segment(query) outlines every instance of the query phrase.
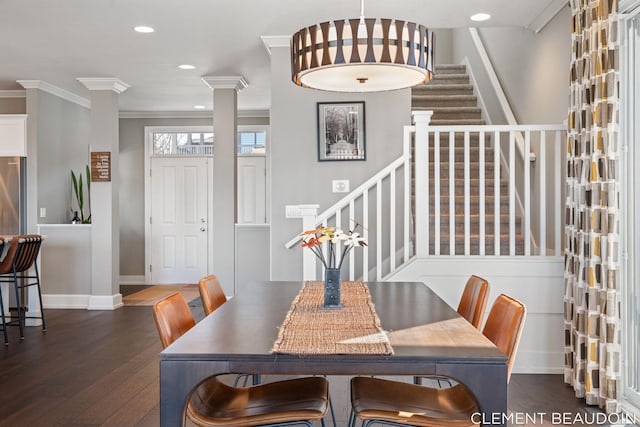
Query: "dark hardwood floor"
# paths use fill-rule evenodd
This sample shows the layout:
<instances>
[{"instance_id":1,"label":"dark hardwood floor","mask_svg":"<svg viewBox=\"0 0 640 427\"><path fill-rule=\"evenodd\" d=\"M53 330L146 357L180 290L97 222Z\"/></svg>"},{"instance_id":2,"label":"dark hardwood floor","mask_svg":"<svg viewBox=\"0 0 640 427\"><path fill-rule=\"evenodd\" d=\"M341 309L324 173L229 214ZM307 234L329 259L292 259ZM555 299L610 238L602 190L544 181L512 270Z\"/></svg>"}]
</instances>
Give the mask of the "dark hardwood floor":
<instances>
[{"instance_id":1,"label":"dark hardwood floor","mask_svg":"<svg viewBox=\"0 0 640 427\"><path fill-rule=\"evenodd\" d=\"M0 350L0 426L22 427L71 426L159 426L159 405L158 354L161 350L150 307L125 307L116 311L46 310L47 332L42 334L40 327L28 327L24 341L19 341L17 328L9 328L10 344ZM553 425L550 413L586 414L597 413L596 409L585 407L583 401L575 398L571 388L565 385L560 375L516 375L512 377L509 394L509 409L515 414L548 413L535 425ZM348 401L348 377L330 377L334 403L340 427L346 425ZM203 318L202 309L197 302L190 304L197 319Z\"/></svg>"}]
</instances>

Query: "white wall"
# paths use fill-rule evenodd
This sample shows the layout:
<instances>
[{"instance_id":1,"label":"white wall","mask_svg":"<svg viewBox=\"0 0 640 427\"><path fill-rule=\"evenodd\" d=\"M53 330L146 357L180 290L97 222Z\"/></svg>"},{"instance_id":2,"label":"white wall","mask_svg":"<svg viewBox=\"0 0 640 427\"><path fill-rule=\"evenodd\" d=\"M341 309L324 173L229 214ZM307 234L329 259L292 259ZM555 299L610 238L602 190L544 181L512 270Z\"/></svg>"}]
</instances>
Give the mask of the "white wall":
<instances>
[{"instance_id":1,"label":"white wall","mask_svg":"<svg viewBox=\"0 0 640 427\"><path fill-rule=\"evenodd\" d=\"M283 218L286 204L320 204L320 212L341 198L345 194L331 193L331 179L349 179L351 188L355 188L399 156L402 152L403 125L410 124L410 89L370 94L343 94L306 89L295 86L290 79L290 53L288 48L272 48L271 65L271 146L270 150L271 174L271 279L276 280L300 280L302 276L302 248L285 249L284 244L301 231L301 220ZM317 102L365 101L366 161L317 162Z\"/></svg>"}]
</instances>

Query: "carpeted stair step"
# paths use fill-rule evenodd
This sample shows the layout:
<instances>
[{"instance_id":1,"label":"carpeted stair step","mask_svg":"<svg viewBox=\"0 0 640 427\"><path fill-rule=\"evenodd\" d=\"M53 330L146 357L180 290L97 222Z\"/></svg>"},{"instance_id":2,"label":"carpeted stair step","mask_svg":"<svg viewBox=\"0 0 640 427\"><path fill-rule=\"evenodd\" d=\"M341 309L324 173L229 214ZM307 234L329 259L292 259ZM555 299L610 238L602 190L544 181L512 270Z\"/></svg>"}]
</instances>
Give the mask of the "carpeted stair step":
<instances>
[{"instance_id":1,"label":"carpeted stair step","mask_svg":"<svg viewBox=\"0 0 640 427\"><path fill-rule=\"evenodd\" d=\"M463 162L465 158L465 154L464 147L456 147L454 149L454 153L453 157L455 162ZM440 156L441 168L443 163L448 165L450 152L448 147L441 147L439 151ZM477 161L480 157L480 151L478 147L470 147L469 154L469 159L472 161ZM493 162L493 149L485 149L485 162L487 165ZM430 162L432 165L435 159L434 154L435 151L432 147L429 151L429 156Z\"/></svg>"},{"instance_id":2,"label":"carpeted stair step","mask_svg":"<svg viewBox=\"0 0 640 427\"><path fill-rule=\"evenodd\" d=\"M458 162L454 164L454 175L456 179L465 179L465 164L462 162ZM470 178L477 178L479 181L480 175L480 163L476 162L469 162L469 174ZM450 171L449 164L440 162L439 178L449 179ZM485 179L494 179L494 165L492 161L491 163L485 163L484 167L485 167L484 173ZM429 170L429 178L432 179L435 175L435 168L432 161Z\"/></svg>"},{"instance_id":3,"label":"carpeted stair step","mask_svg":"<svg viewBox=\"0 0 640 427\"><path fill-rule=\"evenodd\" d=\"M441 64L435 66L435 70L434 75L452 74L466 74L466 66L459 64Z\"/></svg>"},{"instance_id":4,"label":"carpeted stair step","mask_svg":"<svg viewBox=\"0 0 640 427\"><path fill-rule=\"evenodd\" d=\"M471 96L474 95L473 85L469 84L432 84L432 81L423 85L419 85L412 88L412 95L417 94L449 95L467 95Z\"/></svg>"},{"instance_id":5,"label":"carpeted stair step","mask_svg":"<svg viewBox=\"0 0 640 427\"><path fill-rule=\"evenodd\" d=\"M486 124L485 120L481 119L432 119L430 124L434 126L449 126L470 125L484 125ZM415 109L420 111L420 108Z\"/></svg>"},{"instance_id":6,"label":"carpeted stair step","mask_svg":"<svg viewBox=\"0 0 640 427\"><path fill-rule=\"evenodd\" d=\"M427 93L423 94L412 94L412 108L421 107L427 107L431 108L444 107L477 107L477 96L473 95L444 95Z\"/></svg>"},{"instance_id":7,"label":"carpeted stair step","mask_svg":"<svg viewBox=\"0 0 640 427\"><path fill-rule=\"evenodd\" d=\"M480 240L478 235L472 235L470 238L470 255L480 255ZM485 235L485 255L495 255L494 249L495 245L494 235ZM440 248L440 255L449 255L449 239L448 235L441 235ZM500 237L500 255L510 255L510 243L508 238ZM515 255L524 255L524 237L516 235ZM455 241L454 254L459 255L464 255L465 246L464 241L464 235L462 237ZM429 253L433 255L435 246L433 239L431 236L429 246Z\"/></svg>"},{"instance_id":8,"label":"carpeted stair step","mask_svg":"<svg viewBox=\"0 0 640 427\"><path fill-rule=\"evenodd\" d=\"M454 194L457 196L463 196L465 190L464 179L455 179L454 190ZM471 196L479 196L479 179L470 179L469 192ZM494 179L485 179L485 196L494 196ZM449 187L450 179L440 179L440 188L441 194L449 194ZM500 180L500 195L508 194L508 182L505 180ZM434 192L434 180L429 180L429 191Z\"/></svg>"},{"instance_id":9,"label":"carpeted stair step","mask_svg":"<svg viewBox=\"0 0 640 427\"><path fill-rule=\"evenodd\" d=\"M451 120L476 119L482 119L482 113L480 107L469 107L461 106L459 107L438 107L430 108L433 113L432 120Z\"/></svg>"},{"instance_id":10,"label":"carpeted stair step","mask_svg":"<svg viewBox=\"0 0 640 427\"><path fill-rule=\"evenodd\" d=\"M464 73L444 73L442 74L436 74L432 80L425 84L430 85L441 85L439 84L448 85L453 85L451 84L460 85L469 85L470 81L468 74Z\"/></svg>"}]
</instances>

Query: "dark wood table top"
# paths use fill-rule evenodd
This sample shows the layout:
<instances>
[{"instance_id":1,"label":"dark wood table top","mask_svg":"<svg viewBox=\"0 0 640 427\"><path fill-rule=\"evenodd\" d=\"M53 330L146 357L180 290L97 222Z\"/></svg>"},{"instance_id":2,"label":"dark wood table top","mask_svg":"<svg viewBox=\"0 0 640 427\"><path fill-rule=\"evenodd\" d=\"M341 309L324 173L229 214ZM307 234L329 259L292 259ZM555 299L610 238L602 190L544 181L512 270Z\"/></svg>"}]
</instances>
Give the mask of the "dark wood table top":
<instances>
[{"instance_id":1,"label":"dark wood table top","mask_svg":"<svg viewBox=\"0 0 640 427\"><path fill-rule=\"evenodd\" d=\"M160 354L161 361L197 360L237 362L244 361L259 362L264 370L262 362L291 361L303 359L307 362L345 362L372 361L407 362L441 362L454 363L462 360L467 364L506 364L506 357L471 325L461 321L460 315L423 283L411 282L368 282L372 299L384 330L390 333L395 355L303 355L272 354L271 350L279 329L294 299L301 287L301 282L262 282L247 285L246 289L203 320ZM425 339L414 341L411 336L418 336Z\"/></svg>"}]
</instances>

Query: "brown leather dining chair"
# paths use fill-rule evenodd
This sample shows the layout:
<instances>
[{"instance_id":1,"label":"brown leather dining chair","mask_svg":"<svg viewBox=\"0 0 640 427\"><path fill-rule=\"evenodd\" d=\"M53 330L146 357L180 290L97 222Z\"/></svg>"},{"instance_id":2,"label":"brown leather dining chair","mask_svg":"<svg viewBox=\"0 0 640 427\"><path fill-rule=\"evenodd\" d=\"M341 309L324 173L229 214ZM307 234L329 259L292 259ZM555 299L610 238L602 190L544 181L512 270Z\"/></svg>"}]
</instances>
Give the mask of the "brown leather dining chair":
<instances>
[{"instance_id":1,"label":"brown leather dining chair","mask_svg":"<svg viewBox=\"0 0 640 427\"><path fill-rule=\"evenodd\" d=\"M477 425L474 421L473 414L480 411L474 396L464 385L459 383L449 388L432 388L419 385L368 377L356 377L351 380L351 400L353 411L350 417L349 425L354 426L358 418L363 421L362 426L367 427L373 424L401 426L444 427L460 427ZM507 356L509 381L518 345L524 324L526 309L522 303L502 293L494 302L482 332Z\"/></svg>"},{"instance_id":2,"label":"brown leather dining chair","mask_svg":"<svg viewBox=\"0 0 640 427\"><path fill-rule=\"evenodd\" d=\"M199 280L198 285L200 297L204 312L206 316L210 315L212 313L218 308L227 302L227 298L222 288L221 284L216 275L209 275ZM235 379L233 386L238 386L242 380L243 387L247 385L250 374L238 374ZM253 375L253 385L259 384L261 380L259 375Z\"/></svg>"},{"instance_id":3,"label":"brown leather dining chair","mask_svg":"<svg viewBox=\"0 0 640 427\"><path fill-rule=\"evenodd\" d=\"M210 377L195 388L189 397L186 409L186 417L194 424L201 427L237 427L301 425L312 427L313 421L320 420L323 427L328 405L328 381L321 377L310 377L279 381L248 387L235 387L224 384L216 377ZM195 325L195 321L187 303L181 294L175 293L156 303L153 307L154 317L163 347L168 346Z\"/></svg>"},{"instance_id":4,"label":"brown leather dining chair","mask_svg":"<svg viewBox=\"0 0 640 427\"><path fill-rule=\"evenodd\" d=\"M484 316L489 294L489 284L487 280L476 275L472 275L467 281L458 305L457 312L477 329L480 329ZM428 378L437 381L439 386L444 382L451 386L452 384L450 378L433 376L416 376L414 379L414 384L421 384L423 378Z\"/></svg>"},{"instance_id":5,"label":"brown leather dining chair","mask_svg":"<svg viewBox=\"0 0 640 427\"><path fill-rule=\"evenodd\" d=\"M0 263L0 283L12 283L14 288L17 307L17 319L6 323L5 316L9 313L3 313L4 343L8 345L6 326L18 326L20 333L20 340L24 339L24 324L27 318L32 319L41 319L42 326L42 330L46 331L38 267L36 262L40 249L42 241L42 236L33 234L35 235L21 235L13 236L6 254ZM23 295L25 289L32 286L36 286L41 312L40 316L27 316L26 302ZM33 273L28 272L33 267Z\"/></svg>"},{"instance_id":6,"label":"brown leather dining chair","mask_svg":"<svg viewBox=\"0 0 640 427\"><path fill-rule=\"evenodd\" d=\"M200 295L203 308L205 315L209 315L228 300L216 275L209 275L199 280L198 285Z\"/></svg>"},{"instance_id":7,"label":"brown leather dining chair","mask_svg":"<svg viewBox=\"0 0 640 427\"><path fill-rule=\"evenodd\" d=\"M474 326L478 329L480 329L485 312L489 293L489 283L484 278L474 275L472 275L467 281L457 309L457 312Z\"/></svg>"}]
</instances>

